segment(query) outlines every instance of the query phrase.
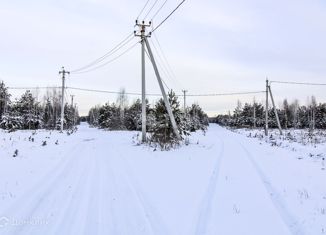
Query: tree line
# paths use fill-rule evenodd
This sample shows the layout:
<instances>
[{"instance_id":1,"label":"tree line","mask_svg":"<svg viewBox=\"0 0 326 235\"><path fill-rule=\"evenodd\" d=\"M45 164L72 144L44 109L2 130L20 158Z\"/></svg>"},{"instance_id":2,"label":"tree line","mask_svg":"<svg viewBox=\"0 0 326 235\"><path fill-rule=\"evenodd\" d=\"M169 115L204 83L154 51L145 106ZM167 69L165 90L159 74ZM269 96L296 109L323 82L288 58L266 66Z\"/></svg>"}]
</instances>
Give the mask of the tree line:
<instances>
[{"instance_id":1,"label":"tree line","mask_svg":"<svg viewBox=\"0 0 326 235\"><path fill-rule=\"evenodd\" d=\"M61 94L55 89L48 89L42 100L43 101L38 101L38 96L37 92L33 94L30 90L26 90L21 97L12 101L11 99L11 95L8 90L3 81L0 81L0 128L12 131L22 129L39 129L43 128L48 129L60 129L61 115ZM75 126L79 121L78 109L75 106L65 103L64 116L64 128L69 129Z\"/></svg>"},{"instance_id":2,"label":"tree line","mask_svg":"<svg viewBox=\"0 0 326 235\"><path fill-rule=\"evenodd\" d=\"M206 115L198 104L193 104L185 110L180 108L180 103L176 95L172 90L168 94L168 99L177 124L179 133L182 139L178 140L175 135L165 105L164 100L161 98L151 107L146 99L146 129L149 134L148 141L151 144L158 145L163 149L168 149L177 145L183 140L192 132L199 130L206 131L208 124L208 116ZM116 102L107 102L106 104L96 106L90 109L88 116L88 122L93 126L104 129L115 130L120 130L141 131L142 120L142 104L140 99L137 99L128 106L128 100L124 89L122 89L119 94Z\"/></svg>"},{"instance_id":3,"label":"tree line","mask_svg":"<svg viewBox=\"0 0 326 235\"><path fill-rule=\"evenodd\" d=\"M279 117L282 128L295 128L326 129L326 103L317 103L316 99L313 95L312 97L308 99L307 105L300 105L298 100L294 100L293 102L289 103L287 99L283 100L281 107L277 108L277 113ZM219 124L224 126L228 126L237 128L248 127L264 127L265 123L265 108L263 104L254 102L252 103L246 103L243 105L239 102L232 114L222 115L218 115L214 121ZM277 128L277 124L275 114L273 108L268 108L268 123L269 127L273 128Z\"/></svg>"}]
</instances>

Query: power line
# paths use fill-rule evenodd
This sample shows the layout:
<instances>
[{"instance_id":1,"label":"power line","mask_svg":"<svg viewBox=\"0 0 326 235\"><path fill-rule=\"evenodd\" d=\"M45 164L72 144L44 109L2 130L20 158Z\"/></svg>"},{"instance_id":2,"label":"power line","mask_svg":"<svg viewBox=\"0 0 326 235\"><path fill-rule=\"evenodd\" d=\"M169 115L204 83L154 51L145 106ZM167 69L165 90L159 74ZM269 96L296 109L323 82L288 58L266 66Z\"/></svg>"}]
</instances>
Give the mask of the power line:
<instances>
[{"instance_id":1,"label":"power line","mask_svg":"<svg viewBox=\"0 0 326 235\"><path fill-rule=\"evenodd\" d=\"M61 90L61 87L6 87L6 88L14 90L27 90L42 89L58 89L60 88Z\"/></svg>"},{"instance_id":2,"label":"power line","mask_svg":"<svg viewBox=\"0 0 326 235\"><path fill-rule=\"evenodd\" d=\"M241 92L225 93L221 93L203 94L190 94L186 96L189 96L195 97L208 96L224 96L241 95L265 93L265 91L250 91L248 92ZM90 89L73 87L67 87L67 89L77 90L84 91L94 92L105 93L116 94L120 94L120 92L116 91L98 90L94 89ZM140 93L131 92L127 92L124 94L131 95L135 95L139 96L142 94ZM147 94L145 95L152 96L161 96L161 94ZM182 96L183 98L183 94L176 94L176 96Z\"/></svg>"},{"instance_id":3,"label":"power line","mask_svg":"<svg viewBox=\"0 0 326 235\"><path fill-rule=\"evenodd\" d=\"M90 72L100 68L107 65L112 62L116 60L128 52L136 46L139 42L136 42L136 43L129 47L120 54L112 59L102 64L87 70L79 72L75 72L74 74L80 74Z\"/></svg>"},{"instance_id":4,"label":"power line","mask_svg":"<svg viewBox=\"0 0 326 235\"><path fill-rule=\"evenodd\" d=\"M116 91L99 90L95 89L80 88L74 87L67 87L67 89L83 91L91 92L104 93L115 94L119 94L122 92ZM139 96L142 94L138 93L130 92L125 92L126 95L134 95ZM161 94L147 94L145 95L154 96L161 96Z\"/></svg>"},{"instance_id":5,"label":"power line","mask_svg":"<svg viewBox=\"0 0 326 235\"><path fill-rule=\"evenodd\" d=\"M274 83L287 84L302 85L306 85L321 86L326 86L326 84L324 83L316 83L302 82L298 82L282 81L270 81L270 83Z\"/></svg>"},{"instance_id":6,"label":"power line","mask_svg":"<svg viewBox=\"0 0 326 235\"><path fill-rule=\"evenodd\" d=\"M167 77L169 76L167 72L166 71L167 71L165 67L164 68L163 67L158 60L157 63L163 72ZM170 90L170 89L166 83L161 76L161 79L168 90ZM145 50L146 54L150 61L151 61L151 59L146 49ZM157 51L157 50L153 44L152 44L154 47L156 51ZM160 60L162 60L159 55L158 56ZM163 69L165 68L165 70Z\"/></svg>"},{"instance_id":7,"label":"power line","mask_svg":"<svg viewBox=\"0 0 326 235\"><path fill-rule=\"evenodd\" d=\"M152 22L153 20L156 16L162 9L167 2L167 0L165 0L163 3L152 17L151 20Z\"/></svg>"},{"instance_id":8,"label":"power line","mask_svg":"<svg viewBox=\"0 0 326 235\"><path fill-rule=\"evenodd\" d=\"M154 38L157 43L160 50L163 58L166 64L168 69L171 73L172 76L171 77L177 84L178 82L179 88L184 89L184 86L180 83L176 77L176 76L166 56L158 39L156 35L157 34L153 34Z\"/></svg>"},{"instance_id":9,"label":"power line","mask_svg":"<svg viewBox=\"0 0 326 235\"><path fill-rule=\"evenodd\" d=\"M161 75L161 79L163 83L168 90L170 90L169 86L168 86L162 77ZM160 67L164 74L167 75L163 68L161 64L157 61L157 63ZM151 58L148 53L146 48L145 47L145 52L149 60L151 61Z\"/></svg>"},{"instance_id":10,"label":"power line","mask_svg":"<svg viewBox=\"0 0 326 235\"><path fill-rule=\"evenodd\" d=\"M241 92L221 93L217 93L197 94L187 94L187 96L195 97L210 96L224 96L241 95L265 93L265 91L250 91L248 92ZM114 91L102 90L83 88L73 87L67 86L66 89L76 90L92 92L106 93L115 94L120 94L120 92L118 91ZM8 89L35 89L40 88L42 89L47 88L51 89L52 88L62 88L60 87L8 87ZM137 96L141 95L141 93L131 92L127 92L124 94L131 95L137 95ZM161 96L161 94L147 94L145 95L152 96ZM176 96L183 96L183 94L176 94Z\"/></svg>"},{"instance_id":11,"label":"power line","mask_svg":"<svg viewBox=\"0 0 326 235\"><path fill-rule=\"evenodd\" d=\"M160 63L158 63L166 75L171 78L171 75L165 64L165 63L161 56L159 51L153 42L153 40L151 43L154 49L157 54L157 56L159 59L160 60L156 62L161 62L162 64L161 66Z\"/></svg>"},{"instance_id":12,"label":"power line","mask_svg":"<svg viewBox=\"0 0 326 235\"><path fill-rule=\"evenodd\" d=\"M137 18L138 19L143 12L150 0L147 0L147 1L142 9L138 15Z\"/></svg>"},{"instance_id":13,"label":"power line","mask_svg":"<svg viewBox=\"0 0 326 235\"><path fill-rule=\"evenodd\" d=\"M102 61L113 54L119 50L124 46L130 42L132 40L133 32L132 32L119 43L109 51L102 56L96 59L90 63L84 66L77 69L71 71L71 73L75 73L88 68Z\"/></svg>"},{"instance_id":14,"label":"power line","mask_svg":"<svg viewBox=\"0 0 326 235\"><path fill-rule=\"evenodd\" d=\"M150 13L155 6L157 4L158 0L156 0L145 16L144 19L146 19L146 18Z\"/></svg>"},{"instance_id":15,"label":"power line","mask_svg":"<svg viewBox=\"0 0 326 235\"><path fill-rule=\"evenodd\" d=\"M239 95L256 94L261 93L265 93L265 91L251 91L247 92L243 92L229 93L217 93L213 94L215 93L209 94L190 94L186 96L189 96L197 97L202 96L226 96Z\"/></svg>"},{"instance_id":16,"label":"power line","mask_svg":"<svg viewBox=\"0 0 326 235\"><path fill-rule=\"evenodd\" d=\"M157 26L150 32L152 33L160 27L173 13L187 0L182 0L182 2L180 2L176 8L162 21L160 21L162 22L157 25L159 26Z\"/></svg>"}]
</instances>

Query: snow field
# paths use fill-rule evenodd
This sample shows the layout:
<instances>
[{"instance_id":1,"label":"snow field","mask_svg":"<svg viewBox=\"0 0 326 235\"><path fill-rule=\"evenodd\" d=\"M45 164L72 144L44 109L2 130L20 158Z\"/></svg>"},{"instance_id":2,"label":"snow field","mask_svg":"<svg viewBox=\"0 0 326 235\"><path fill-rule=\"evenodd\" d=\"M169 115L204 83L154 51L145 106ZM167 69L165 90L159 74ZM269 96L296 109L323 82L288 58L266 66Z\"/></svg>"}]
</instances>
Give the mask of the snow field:
<instances>
[{"instance_id":1,"label":"snow field","mask_svg":"<svg viewBox=\"0 0 326 235\"><path fill-rule=\"evenodd\" d=\"M12 133L0 132L0 234L165 234L185 235L193 234L324 234L326 229L326 172L320 168L321 162L308 157L298 160L298 151L293 151L289 148L281 148L262 141L229 131L216 125L211 125L204 136L200 131L190 137L190 145L169 151L156 151L146 146L137 146L132 143L132 138L137 132L116 131L111 132L90 128L83 123L77 132L69 136L63 133L43 131L38 131L33 136L31 131L19 131ZM18 157L12 156L18 148ZM34 137L34 142L28 140L30 136ZM44 139L48 144L42 146Z\"/></svg>"}]
</instances>

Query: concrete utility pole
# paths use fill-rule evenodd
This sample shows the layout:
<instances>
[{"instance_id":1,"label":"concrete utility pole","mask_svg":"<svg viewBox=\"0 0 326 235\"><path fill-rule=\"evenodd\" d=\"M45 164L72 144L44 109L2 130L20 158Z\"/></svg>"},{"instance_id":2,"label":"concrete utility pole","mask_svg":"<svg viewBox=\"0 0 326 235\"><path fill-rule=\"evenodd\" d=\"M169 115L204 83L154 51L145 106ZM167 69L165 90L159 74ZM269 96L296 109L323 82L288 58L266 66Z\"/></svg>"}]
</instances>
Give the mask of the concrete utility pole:
<instances>
[{"instance_id":1,"label":"concrete utility pole","mask_svg":"<svg viewBox=\"0 0 326 235\"><path fill-rule=\"evenodd\" d=\"M70 95L71 99L71 107L73 107L74 96L76 95Z\"/></svg>"},{"instance_id":2,"label":"concrete utility pole","mask_svg":"<svg viewBox=\"0 0 326 235\"><path fill-rule=\"evenodd\" d=\"M265 136L268 136L268 92L269 82L267 78L266 80L266 99L265 114Z\"/></svg>"},{"instance_id":3,"label":"concrete utility pole","mask_svg":"<svg viewBox=\"0 0 326 235\"><path fill-rule=\"evenodd\" d=\"M282 129L280 123L279 118L276 107L274 101L274 100L271 89L270 85L268 86L269 90L271 99L275 115L279 131L282 136Z\"/></svg>"},{"instance_id":4,"label":"concrete utility pole","mask_svg":"<svg viewBox=\"0 0 326 235\"><path fill-rule=\"evenodd\" d=\"M159 84L161 91L165 104L167 111L169 115L170 119L174 132L176 136L179 140L181 139L177 126L171 107L166 94L165 91L160 75L154 58L151 48L147 39L147 37L144 38L144 39L148 52L150 58Z\"/></svg>"},{"instance_id":5,"label":"concrete utility pole","mask_svg":"<svg viewBox=\"0 0 326 235\"><path fill-rule=\"evenodd\" d=\"M75 124L75 109L73 103L74 105L73 100L74 102L74 96L76 95L70 95L71 97L71 107L73 110L73 127Z\"/></svg>"},{"instance_id":6,"label":"concrete utility pole","mask_svg":"<svg viewBox=\"0 0 326 235\"><path fill-rule=\"evenodd\" d=\"M3 113L6 113L7 109L7 95L8 94L4 93L4 104Z\"/></svg>"},{"instance_id":7,"label":"concrete utility pole","mask_svg":"<svg viewBox=\"0 0 326 235\"><path fill-rule=\"evenodd\" d=\"M254 98L253 107L253 124L255 130L256 128L256 103Z\"/></svg>"},{"instance_id":8,"label":"concrete utility pole","mask_svg":"<svg viewBox=\"0 0 326 235\"><path fill-rule=\"evenodd\" d=\"M184 112L186 115L186 94L187 90L182 90L182 91L184 95Z\"/></svg>"},{"instance_id":9,"label":"concrete utility pole","mask_svg":"<svg viewBox=\"0 0 326 235\"><path fill-rule=\"evenodd\" d=\"M66 71L65 71L64 67L62 67L62 71L59 71L59 74L62 74L62 87L61 108L61 132L63 131L63 127L64 115L64 99L65 83L65 76L66 74L70 74L70 72Z\"/></svg>"},{"instance_id":10,"label":"concrete utility pole","mask_svg":"<svg viewBox=\"0 0 326 235\"><path fill-rule=\"evenodd\" d=\"M145 38L148 36L144 33L146 32L146 27L152 26L150 21L149 24L145 24L145 21L142 21L140 24L137 19L136 21L136 25L140 28L140 34L136 34L136 30L134 33L135 33L135 36L137 36L141 38L141 58L142 82L142 142L146 142L146 102L145 77Z\"/></svg>"}]
</instances>

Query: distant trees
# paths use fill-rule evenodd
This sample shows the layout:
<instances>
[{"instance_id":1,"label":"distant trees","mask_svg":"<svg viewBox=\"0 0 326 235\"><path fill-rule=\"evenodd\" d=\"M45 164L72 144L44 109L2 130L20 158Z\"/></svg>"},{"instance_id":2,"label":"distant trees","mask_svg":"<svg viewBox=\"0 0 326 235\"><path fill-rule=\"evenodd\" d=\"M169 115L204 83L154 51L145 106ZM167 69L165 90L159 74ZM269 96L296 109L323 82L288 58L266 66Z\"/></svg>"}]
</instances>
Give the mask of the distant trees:
<instances>
[{"instance_id":1,"label":"distant trees","mask_svg":"<svg viewBox=\"0 0 326 235\"><path fill-rule=\"evenodd\" d=\"M281 125L283 129L292 128L305 128L316 129L314 128L322 129L326 129L326 104L324 103L317 104L315 97L312 97L308 100L307 105L300 105L298 100L294 100L291 104L285 98L282 103L282 107L277 109L278 116L279 116ZM216 122L221 125L239 128L244 127L254 127L255 124L258 127L264 127L265 121L265 108L262 104L258 103L250 104L246 102L244 106L237 106L232 115L231 114L225 115L218 115L216 118ZM268 111L269 117L269 127L274 128L278 127L275 118L275 113L271 107ZM255 111L255 117L253 116Z\"/></svg>"},{"instance_id":2,"label":"distant trees","mask_svg":"<svg viewBox=\"0 0 326 235\"><path fill-rule=\"evenodd\" d=\"M88 116L89 123L94 126L111 130L141 130L142 120L142 105L139 99L135 100L129 107L126 103L127 98L123 94L125 90L121 90L121 94L118 95L117 104L108 102L102 106L96 106L90 109ZM149 134L149 143L157 143L163 149L167 149L178 144L180 142L176 138L163 99L159 99L155 104L152 108L146 100L146 127ZM180 109L180 103L176 95L172 90L168 94L168 99L178 127L178 130L183 139L191 132L199 130L206 131L208 124L208 117L197 104L193 104L190 108L189 106L186 113ZM123 108L123 116L121 114Z\"/></svg>"},{"instance_id":3,"label":"distant trees","mask_svg":"<svg viewBox=\"0 0 326 235\"><path fill-rule=\"evenodd\" d=\"M1 119L3 115L6 111L6 109L10 103L10 93L9 95L8 90L3 81L0 81L0 119Z\"/></svg>"},{"instance_id":4,"label":"distant trees","mask_svg":"<svg viewBox=\"0 0 326 235\"><path fill-rule=\"evenodd\" d=\"M59 129L61 107L60 103L61 97L56 89L48 90L47 91L42 102L37 101L37 96L33 94L28 90L23 93L21 97L13 102L11 102L9 93L3 82L0 82L0 128L9 130L26 129L38 129L42 128L51 129ZM65 107L64 128L67 129L72 128L78 121L78 112L76 108L66 104Z\"/></svg>"}]
</instances>

